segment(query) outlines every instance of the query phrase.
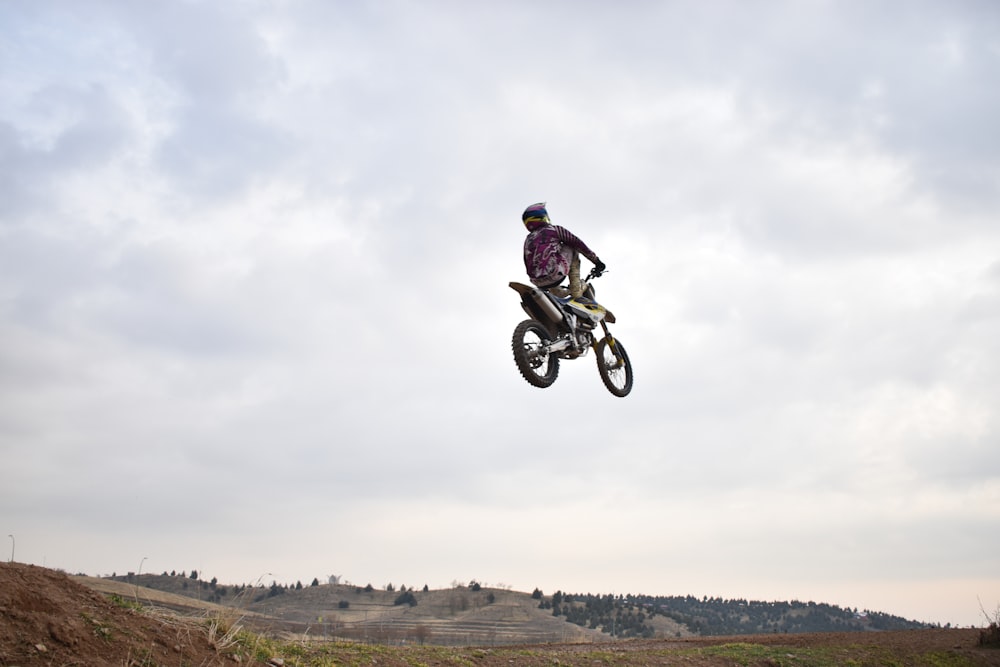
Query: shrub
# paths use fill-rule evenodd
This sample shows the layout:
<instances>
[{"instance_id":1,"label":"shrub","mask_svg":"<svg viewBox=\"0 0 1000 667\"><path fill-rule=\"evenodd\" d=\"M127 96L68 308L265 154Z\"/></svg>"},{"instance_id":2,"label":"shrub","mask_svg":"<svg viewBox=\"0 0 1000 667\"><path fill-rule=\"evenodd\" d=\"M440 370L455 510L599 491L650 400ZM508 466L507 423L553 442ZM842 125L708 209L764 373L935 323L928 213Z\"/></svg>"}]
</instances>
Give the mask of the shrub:
<instances>
[{"instance_id":1,"label":"shrub","mask_svg":"<svg viewBox=\"0 0 1000 667\"><path fill-rule=\"evenodd\" d=\"M408 604L412 607L417 605L417 601L415 597L412 592L408 591L404 591L397 596L394 602L394 605L397 606L404 604Z\"/></svg>"}]
</instances>

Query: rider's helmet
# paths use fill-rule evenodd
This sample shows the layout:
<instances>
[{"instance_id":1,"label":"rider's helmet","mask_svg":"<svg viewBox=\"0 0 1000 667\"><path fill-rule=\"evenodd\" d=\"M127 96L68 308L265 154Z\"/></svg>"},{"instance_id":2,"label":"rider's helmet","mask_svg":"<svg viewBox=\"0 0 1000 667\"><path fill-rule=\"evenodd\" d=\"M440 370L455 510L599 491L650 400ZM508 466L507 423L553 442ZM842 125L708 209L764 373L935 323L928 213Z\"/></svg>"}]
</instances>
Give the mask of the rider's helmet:
<instances>
[{"instance_id":1,"label":"rider's helmet","mask_svg":"<svg viewBox=\"0 0 1000 667\"><path fill-rule=\"evenodd\" d=\"M522 221L529 230L533 230L545 224L549 224L549 219L546 208L545 202L529 205L524 211L522 215Z\"/></svg>"}]
</instances>

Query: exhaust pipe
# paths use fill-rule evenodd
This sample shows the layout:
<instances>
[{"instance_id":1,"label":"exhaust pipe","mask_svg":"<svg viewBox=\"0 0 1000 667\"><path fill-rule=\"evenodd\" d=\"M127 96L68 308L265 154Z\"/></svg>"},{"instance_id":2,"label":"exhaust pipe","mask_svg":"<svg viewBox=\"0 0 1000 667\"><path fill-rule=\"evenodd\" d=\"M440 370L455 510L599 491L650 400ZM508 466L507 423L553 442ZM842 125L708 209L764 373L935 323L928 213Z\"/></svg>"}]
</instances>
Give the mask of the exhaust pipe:
<instances>
[{"instance_id":1,"label":"exhaust pipe","mask_svg":"<svg viewBox=\"0 0 1000 667\"><path fill-rule=\"evenodd\" d=\"M539 289L535 288L530 290L529 294L535 303L552 322L557 323L563 319L563 313L552 301L548 296Z\"/></svg>"}]
</instances>

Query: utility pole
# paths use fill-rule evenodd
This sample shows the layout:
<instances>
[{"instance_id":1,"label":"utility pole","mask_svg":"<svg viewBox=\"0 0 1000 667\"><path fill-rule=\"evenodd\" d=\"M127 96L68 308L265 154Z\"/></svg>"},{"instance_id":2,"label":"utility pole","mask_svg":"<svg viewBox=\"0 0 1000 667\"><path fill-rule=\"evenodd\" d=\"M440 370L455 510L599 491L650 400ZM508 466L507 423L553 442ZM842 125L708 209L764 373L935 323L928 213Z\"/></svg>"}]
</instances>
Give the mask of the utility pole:
<instances>
[{"instance_id":1,"label":"utility pole","mask_svg":"<svg viewBox=\"0 0 1000 667\"><path fill-rule=\"evenodd\" d=\"M141 578L142 567L145 561L148 557L145 556L141 559L134 587L134 594L135 600L137 604L139 603L138 596L139 579Z\"/></svg>"}]
</instances>

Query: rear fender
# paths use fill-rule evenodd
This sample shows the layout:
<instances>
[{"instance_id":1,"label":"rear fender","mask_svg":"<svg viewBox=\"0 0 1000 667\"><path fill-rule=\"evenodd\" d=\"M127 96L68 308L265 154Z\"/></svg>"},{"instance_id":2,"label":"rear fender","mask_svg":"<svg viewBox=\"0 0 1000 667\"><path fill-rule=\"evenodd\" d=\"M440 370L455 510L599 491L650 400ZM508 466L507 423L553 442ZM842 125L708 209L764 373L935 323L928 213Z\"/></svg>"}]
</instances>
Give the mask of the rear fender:
<instances>
[{"instance_id":1,"label":"rear fender","mask_svg":"<svg viewBox=\"0 0 1000 667\"><path fill-rule=\"evenodd\" d=\"M523 297L526 294L531 291L532 287L521 283L515 282L510 282L509 286L517 292Z\"/></svg>"}]
</instances>

